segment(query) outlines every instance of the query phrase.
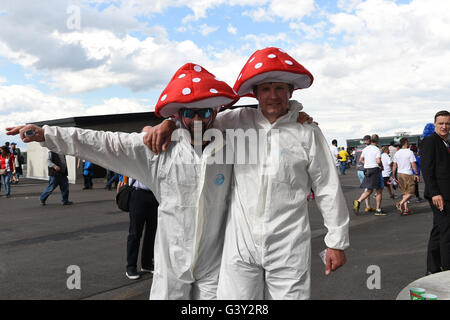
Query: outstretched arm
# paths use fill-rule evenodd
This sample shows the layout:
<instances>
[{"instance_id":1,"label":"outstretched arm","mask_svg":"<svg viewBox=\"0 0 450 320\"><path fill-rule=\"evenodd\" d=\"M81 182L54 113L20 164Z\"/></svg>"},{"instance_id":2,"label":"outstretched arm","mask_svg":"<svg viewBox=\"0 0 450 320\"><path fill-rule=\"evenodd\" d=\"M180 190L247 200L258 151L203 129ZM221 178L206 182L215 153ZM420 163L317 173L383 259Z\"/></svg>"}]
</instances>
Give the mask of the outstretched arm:
<instances>
[{"instance_id":1,"label":"outstretched arm","mask_svg":"<svg viewBox=\"0 0 450 320\"><path fill-rule=\"evenodd\" d=\"M43 128L29 124L29 125L7 128L7 135L15 135L19 134L24 142L40 142L42 146L46 147L50 150L63 154L76 156L97 164L103 167L136 178L152 188L157 167L152 163L157 158L144 145L142 139L144 135L135 133L130 134L126 133L116 132L117 133L73 128L64 128L53 126L44 126ZM130 166L130 160L134 162Z\"/></svg>"}]
</instances>

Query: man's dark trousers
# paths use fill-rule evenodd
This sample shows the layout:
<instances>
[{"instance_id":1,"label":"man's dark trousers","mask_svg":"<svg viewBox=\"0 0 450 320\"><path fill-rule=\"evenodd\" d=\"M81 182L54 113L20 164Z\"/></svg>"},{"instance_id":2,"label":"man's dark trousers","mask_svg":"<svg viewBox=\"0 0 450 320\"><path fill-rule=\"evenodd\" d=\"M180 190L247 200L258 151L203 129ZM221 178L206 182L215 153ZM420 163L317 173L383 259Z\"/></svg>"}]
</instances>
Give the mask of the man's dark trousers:
<instances>
[{"instance_id":1,"label":"man's dark trousers","mask_svg":"<svg viewBox=\"0 0 450 320\"><path fill-rule=\"evenodd\" d=\"M427 264L427 272L432 273L443 271L450 270L450 203L446 202L444 207L444 211L442 212L429 201L431 207L433 212L433 227L431 231L428 245Z\"/></svg>"},{"instance_id":2,"label":"man's dark trousers","mask_svg":"<svg viewBox=\"0 0 450 320\"><path fill-rule=\"evenodd\" d=\"M134 189L131 194L130 201L130 210L129 214L130 218L129 233L127 243L127 270L137 268L137 264L140 242L141 237L145 226L145 230L141 253L141 267L145 269L149 269L153 270L154 244L157 226L157 221L158 203L155 197L151 191L135 188Z\"/></svg>"},{"instance_id":3,"label":"man's dark trousers","mask_svg":"<svg viewBox=\"0 0 450 320\"><path fill-rule=\"evenodd\" d=\"M430 236L427 258L427 273L432 273L439 272L443 270L450 270L450 152L444 143L443 139L435 133L427 137L419 144L422 174L425 184L424 197L429 201L433 214L433 227ZM444 209L441 213L432 203L432 198L438 195L442 195L444 202Z\"/></svg>"}]
</instances>

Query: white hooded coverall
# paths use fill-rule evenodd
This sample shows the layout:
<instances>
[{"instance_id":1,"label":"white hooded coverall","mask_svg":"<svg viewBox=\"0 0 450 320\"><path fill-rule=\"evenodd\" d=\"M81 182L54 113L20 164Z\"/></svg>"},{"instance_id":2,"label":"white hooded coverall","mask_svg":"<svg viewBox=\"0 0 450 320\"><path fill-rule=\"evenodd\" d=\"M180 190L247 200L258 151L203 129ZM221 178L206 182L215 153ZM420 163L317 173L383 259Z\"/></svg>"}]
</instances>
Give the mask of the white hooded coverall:
<instances>
[{"instance_id":1,"label":"white hooded coverall","mask_svg":"<svg viewBox=\"0 0 450 320\"><path fill-rule=\"evenodd\" d=\"M308 299L310 295L310 248L311 234L308 215L307 196L312 188L315 193L315 201L322 215L328 232L325 238L325 243L328 248L343 250L349 246L348 226L349 220L348 211L333 160L323 134L316 125L298 124L297 119L301 104L290 101L288 113L278 119L272 124L265 118L259 109L241 108L220 113L216 120L216 127L231 128L238 126L245 130L254 128L262 130L265 143L264 158L259 160L257 164L235 164L233 172L233 186L230 211L227 221L224 249L219 281L218 299ZM279 139L270 140L278 129Z\"/></svg>"},{"instance_id":2,"label":"white hooded coverall","mask_svg":"<svg viewBox=\"0 0 450 320\"><path fill-rule=\"evenodd\" d=\"M63 154L77 156L140 181L151 189L159 203L158 216L158 225L155 242L155 271L151 290L150 299L215 299L223 244L224 230L231 179L232 165L208 163L213 154L211 144L206 147L200 157L195 153L186 136L181 136L179 142L170 144L166 152L155 156L143 143L143 134L134 133L130 134L45 126L45 141L40 144L53 151Z\"/></svg>"}]
</instances>

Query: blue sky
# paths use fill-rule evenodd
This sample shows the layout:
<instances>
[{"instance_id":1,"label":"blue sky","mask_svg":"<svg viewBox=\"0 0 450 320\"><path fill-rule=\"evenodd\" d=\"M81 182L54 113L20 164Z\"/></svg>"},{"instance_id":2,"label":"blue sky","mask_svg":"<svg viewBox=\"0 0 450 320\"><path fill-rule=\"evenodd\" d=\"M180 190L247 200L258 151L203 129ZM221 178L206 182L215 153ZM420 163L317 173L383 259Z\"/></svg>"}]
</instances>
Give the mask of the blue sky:
<instances>
[{"instance_id":1,"label":"blue sky","mask_svg":"<svg viewBox=\"0 0 450 320\"><path fill-rule=\"evenodd\" d=\"M151 111L161 92L177 69L186 62L198 63L232 86L244 63L255 50L270 46L280 47L305 66L315 77L314 84L308 89L295 92L294 97L304 105L304 109L318 121L327 139L337 138L341 146L346 139L361 137L366 134L393 135L398 132L420 133L436 112L449 107L450 68L443 67L450 61L450 0L339 0L335 1L301 0L132 0L126 1L50 0L41 2L20 0L14 1L0 0L0 143L12 139L4 135L4 127L29 122L85 115ZM237 104L253 104L257 101L244 97Z\"/></svg>"}]
</instances>

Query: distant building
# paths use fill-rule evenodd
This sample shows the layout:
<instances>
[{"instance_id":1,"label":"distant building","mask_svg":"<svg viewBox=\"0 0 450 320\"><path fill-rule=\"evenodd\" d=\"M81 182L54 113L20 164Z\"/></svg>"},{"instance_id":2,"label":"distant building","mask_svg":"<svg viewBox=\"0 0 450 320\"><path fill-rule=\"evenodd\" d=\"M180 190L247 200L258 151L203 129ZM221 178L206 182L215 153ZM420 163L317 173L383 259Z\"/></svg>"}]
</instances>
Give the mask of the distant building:
<instances>
[{"instance_id":1,"label":"distant building","mask_svg":"<svg viewBox=\"0 0 450 320\"><path fill-rule=\"evenodd\" d=\"M417 145L420 139L421 134L412 135L404 134L406 135L389 136L383 137L379 137L379 146L390 145L390 144L393 140L395 144L399 144L400 139L406 136L411 144L415 144ZM348 148L355 147L359 145L363 144L363 142L362 137L359 139L348 139L346 140Z\"/></svg>"}]
</instances>

